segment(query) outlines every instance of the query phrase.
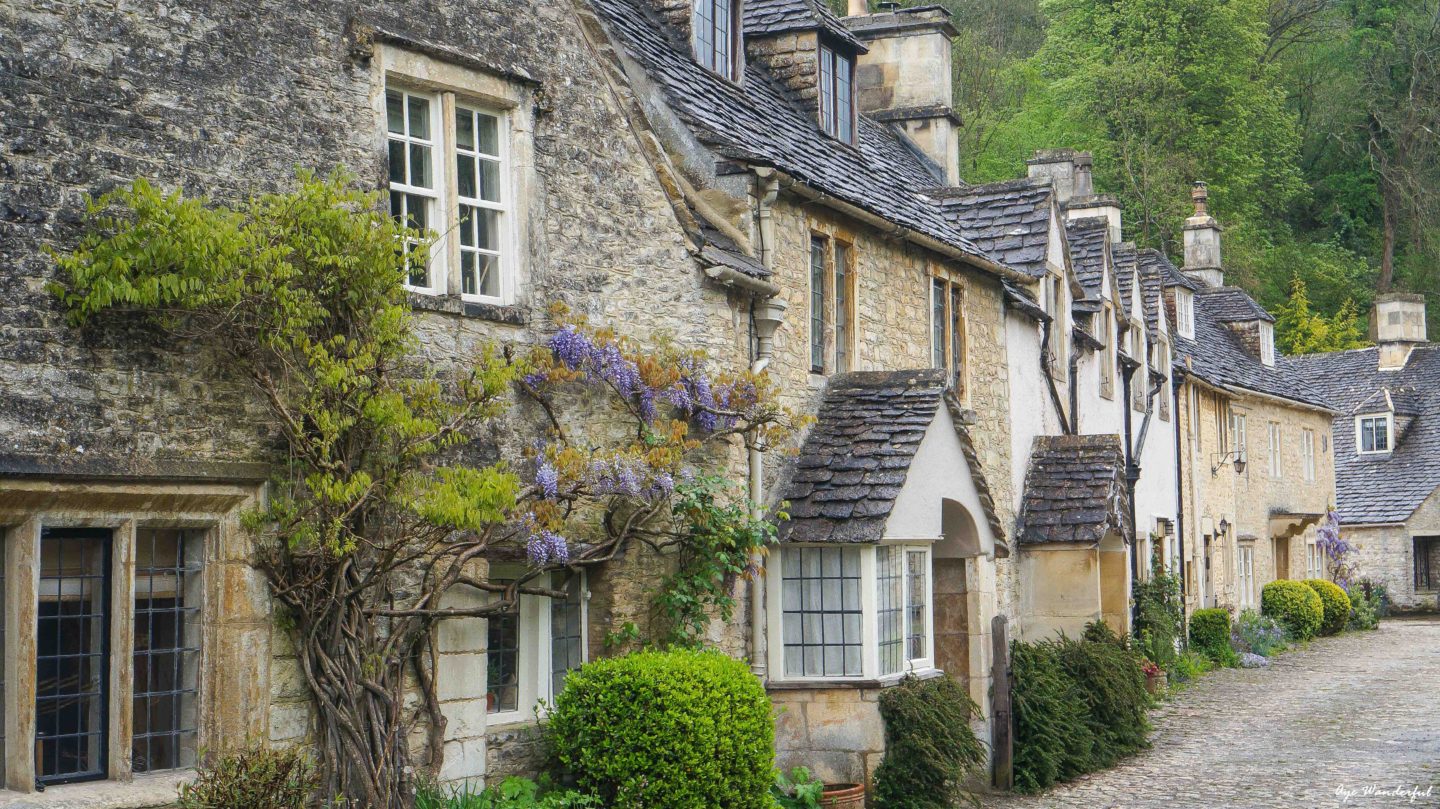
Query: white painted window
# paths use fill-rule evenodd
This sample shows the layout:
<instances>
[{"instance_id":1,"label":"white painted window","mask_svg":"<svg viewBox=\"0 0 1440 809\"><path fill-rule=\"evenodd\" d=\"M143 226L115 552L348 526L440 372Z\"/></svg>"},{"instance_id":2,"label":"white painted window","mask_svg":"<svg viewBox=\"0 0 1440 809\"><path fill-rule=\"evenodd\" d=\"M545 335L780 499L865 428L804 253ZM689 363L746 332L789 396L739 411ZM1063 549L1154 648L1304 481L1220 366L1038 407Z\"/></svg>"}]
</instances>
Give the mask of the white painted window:
<instances>
[{"instance_id":1,"label":"white painted window","mask_svg":"<svg viewBox=\"0 0 1440 809\"><path fill-rule=\"evenodd\" d=\"M739 21L740 0L694 0L692 20L693 44L696 59L703 67L726 78L734 80L739 76L737 58L741 28Z\"/></svg>"},{"instance_id":2,"label":"white painted window","mask_svg":"<svg viewBox=\"0 0 1440 809\"><path fill-rule=\"evenodd\" d=\"M1169 383L1171 371L1171 363L1169 343L1162 339L1157 344L1155 353L1156 357L1155 370L1165 377L1165 383L1157 393L1156 398L1158 405L1158 415L1161 421L1169 421L1170 415L1170 406L1171 388Z\"/></svg>"},{"instance_id":3,"label":"white painted window","mask_svg":"<svg viewBox=\"0 0 1440 809\"><path fill-rule=\"evenodd\" d=\"M1306 577L1310 579L1321 579L1325 578L1325 564L1324 553L1321 547L1315 543L1313 542L1307 544L1307 558Z\"/></svg>"},{"instance_id":4,"label":"white painted window","mask_svg":"<svg viewBox=\"0 0 1440 809\"><path fill-rule=\"evenodd\" d=\"M1259 325L1259 333L1260 351L1262 363L1268 366L1273 366L1275 362L1274 326L1266 321L1261 321Z\"/></svg>"},{"instance_id":5,"label":"white painted window","mask_svg":"<svg viewBox=\"0 0 1440 809\"><path fill-rule=\"evenodd\" d=\"M1302 461L1304 480L1308 482L1314 482L1316 478L1315 435L1314 430L1302 429Z\"/></svg>"},{"instance_id":6,"label":"white painted window","mask_svg":"<svg viewBox=\"0 0 1440 809\"><path fill-rule=\"evenodd\" d=\"M1113 309L1106 304L1098 321L1099 325L1097 338L1102 344L1100 370L1101 377L1100 391L1103 398L1113 399L1116 369L1116 358L1115 319Z\"/></svg>"},{"instance_id":7,"label":"white painted window","mask_svg":"<svg viewBox=\"0 0 1440 809\"><path fill-rule=\"evenodd\" d=\"M412 266L406 285L411 290L426 294L458 293L464 300L501 304L512 301L517 262L512 182L511 133L508 113L456 98L453 93L424 93L391 85L386 92L386 116L391 214L414 228L436 234L429 251L429 264Z\"/></svg>"},{"instance_id":8,"label":"white painted window","mask_svg":"<svg viewBox=\"0 0 1440 809\"><path fill-rule=\"evenodd\" d=\"M939 277L933 277L931 284L930 317L931 321L932 361L933 367L945 369L957 396L963 400L966 390L966 377L967 359L964 288L961 284Z\"/></svg>"},{"instance_id":9,"label":"white painted window","mask_svg":"<svg viewBox=\"0 0 1440 809\"><path fill-rule=\"evenodd\" d=\"M1236 571L1238 592L1237 597L1241 609L1252 608L1256 605L1254 570L1254 547L1252 543L1242 542L1237 547Z\"/></svg>"},{"instance_id":10,"label":"white painted window","mask_svg":"<svg viewBox=\"0 0 1440 809\"><path fill-rule=\"evenodd\" d=\"M1248 463L1248 418L1245 414L1232 411L1233 425L1233 450L1238 453L1238 458Z\"/></svg>"},{"instance_id":11,"label":"white painted window","mask_svg":"<svg viewBox=\"0 0 1440 809\"><path fill-rule=\"evenodd\" d=\"M1383 453L1391 451L1392 447L1392 418L1389 413L1361 416L1356 419L1356 443L1357 451L1362 454Z\"/></svg>"},{"instance_id":12,"label":"white painted window","mask_svg":"<svg viewBox=\"0 0 1440 809\"><path fill-rule=\"evenodd\" d=\"M562 686L566 674L584 662L586 651L586 593L583 574L562 571L552 574L547 584L568 594L564 600L524 594L519 596L513 613L487 618L486 667L486 699L491 725L533 719L537 705L551 702ZM492 581L499 583L511 581L524 571L497 565L492 570Z\"/></svg>"},{"instance_id":13,"label":"white painted window","mask_svg":"<svg viewBox=\"0 0 1440 809\"><path fill-rule=\"evenodd\" d=\"M822 43L819 49L819 112L821 128L829 135L847 143L854 143L856 123L855 114L854 59Z\"/></svg>"},{"instance_id":14,"label":"white painted window","mask_svg":"<svg viewBox=\"0 0 1440 809\"><path fill-rule=\"evenodd\" d=\"M772 628L778 624L781 651L775 676L779 679L836 679L889 676L933 668L933 619L930 550L927 545L886 545L878 546L787 546L781 550L781 575L771 585L780 589L772 601Z\"/></svg>"},{"instance_id":15,"label":"white painted window","mask_svg":"<svg viewBox=\"0 0 1440 809\"><path fill-rule=\"evenodd\" d=\"M1279 479L1283 477L1283 456L1282 425L1277 422L1270 422L1268 426L1268 469L1270 478Z\"/></svg>"},{"instance_id":16,"label":"white painted window","mask_svg":"<svg viewBox=\"0 0 1440 809\"><path fill-rule=\"evenodd\" d=\"M1175 295L1177 333L1182 337L1188 339L1195 339L1194 322L1194 297L1193 292L1182 287L1177 287Z\"/></svg>"}]
</instances>

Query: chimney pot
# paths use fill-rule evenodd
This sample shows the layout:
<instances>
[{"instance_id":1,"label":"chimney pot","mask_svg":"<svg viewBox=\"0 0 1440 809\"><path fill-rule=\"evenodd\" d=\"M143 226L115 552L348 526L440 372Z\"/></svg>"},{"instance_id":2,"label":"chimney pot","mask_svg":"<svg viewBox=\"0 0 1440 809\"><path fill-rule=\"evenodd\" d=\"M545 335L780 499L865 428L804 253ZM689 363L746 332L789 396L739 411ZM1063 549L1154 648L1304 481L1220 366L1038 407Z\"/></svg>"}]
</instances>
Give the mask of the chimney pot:
<instances>
[{"instance_id":1,"label":"chimney pot","mask_svg":"<svg viewBox=\"0 0 1440 809\"><path fill-rule=\"evenodd\" d=\"M860 16L867 15L869 12L867 0L848 0L848 5L847 12L849 16Z\"/></svg>"},{"instance_id":2,"label":"chimney pot","mask_svg":"<svg viewBox=\"0 0 1440 809\"><path fill-rule=\"evenodd\" d=\"M1207 205L1208 197L1208 188L1206 183L1202 181L1198 181L1193 184L1191 195L1195 206L1195 211L1194 216L1200 217L1208 215Z\"/></svg>"},{"instance_id":3,"label":"chimney pot","mask_svg":"<svg viewBox=\"0 0 1440 809\"><path fill-rule=\"evenodd\" d=\"M1208 286L1217 287L1224 286L1224 275L1221 254L1221 228L1215 218L1208 213L1208 188L1206 183L1197 181L1192 186L1191 197L1195 207L1195 213L1186 220L1183 230L1184 262L1182 269L1187 276Z\"/></svg>"}]
</instances>

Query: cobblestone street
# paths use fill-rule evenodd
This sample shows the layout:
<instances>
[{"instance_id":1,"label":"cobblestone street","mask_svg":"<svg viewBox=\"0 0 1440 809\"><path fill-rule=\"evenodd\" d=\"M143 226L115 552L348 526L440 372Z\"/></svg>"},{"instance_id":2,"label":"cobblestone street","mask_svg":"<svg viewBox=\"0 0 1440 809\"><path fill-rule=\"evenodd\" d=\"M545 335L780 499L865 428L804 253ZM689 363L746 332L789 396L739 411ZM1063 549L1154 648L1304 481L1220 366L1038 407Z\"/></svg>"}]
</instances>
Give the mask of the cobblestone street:
<instances>
[{"instance_id":1,"label":"cobblestone street","mask_svg":"<svg viewBox=\"0 0 1440 809\"><path fill-rule=\"evenodd\" d=\"M991 809L1104 809L1377 806L1440 806L1440 618L1389 620L1377 631L1314 641L1307 649L1282 655L1267 669L1216 671L1153 713L1152 749L1110 770L1086 776L1041 796L988 797L984 804ZM1397 786L1406 793L1401 798L1388 793Z\"/></svg>"}]
</instances>

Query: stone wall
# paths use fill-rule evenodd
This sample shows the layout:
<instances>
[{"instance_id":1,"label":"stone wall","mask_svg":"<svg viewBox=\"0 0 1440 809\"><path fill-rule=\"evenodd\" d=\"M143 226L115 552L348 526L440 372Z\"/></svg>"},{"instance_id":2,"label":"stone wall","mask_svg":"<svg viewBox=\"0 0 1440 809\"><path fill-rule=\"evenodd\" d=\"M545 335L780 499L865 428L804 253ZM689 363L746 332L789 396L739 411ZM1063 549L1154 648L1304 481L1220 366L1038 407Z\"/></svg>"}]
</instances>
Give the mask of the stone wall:
<instances>
[{"instance_id":1,"label":"stone wall","mask_svg":"<svg viewBox=\"0 0 1440 809\"><path fill-rule=\"evenodd\" d=\"M1342 536L1357 546L1356 569L1359 576L1383 582L1392 604L1399 610L1432 611L1440 610L1440 589L1417 590L1415 586L1415 554L1417 537L1440 537L1440 490L1425 500L1404 525L1352 527L1342 526ZM1432 581L1440 581L1440 540L1420 547L1429 547Z\"/></svg>"}]
</instances>

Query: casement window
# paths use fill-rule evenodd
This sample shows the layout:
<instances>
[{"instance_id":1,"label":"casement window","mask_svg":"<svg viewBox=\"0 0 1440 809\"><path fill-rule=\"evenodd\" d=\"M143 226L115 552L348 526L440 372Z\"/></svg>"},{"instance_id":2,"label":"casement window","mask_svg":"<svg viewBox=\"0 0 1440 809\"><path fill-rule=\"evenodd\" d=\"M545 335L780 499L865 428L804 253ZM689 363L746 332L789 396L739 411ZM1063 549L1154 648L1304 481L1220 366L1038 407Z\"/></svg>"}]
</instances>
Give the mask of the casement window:
<instances>
[{"instance_id":1,"label":"casement window","mask_svg":"<svg viewBox=\"0 0 1440 809\"><path fill-rule=\"evenodd\" d=\"M1194 320L1194 297L1193 292L1182 287L1176 287L1175 296L1176 320L1177 335L1187 339L1195 339Z\"/></svg>"},{"instance_id":2,"label":"casement window","mask_svg":"<svg viewBox=\"0 0 1440 809\"><path fill-rule=\"evenodd\" d=\"M945 369L957 397L963 400L966 390L967 349L964 287L960 284L941 277L932 277L930 306L931 318L932 362L933 367Z\"/></svg>"},{"instance_id":3,"label":"casement window","mask_svg":"<svg viewBox=\"0 0 1440 809\"><path fill-rule=\"evenodd\" d=\"M1262 320L1259 324L1259 337L1261 361L1265 366L1274 366L1275 360L1274 329L1272 324Z\"/></svg>"},{"instance_id":4,"label":"casement window","mask_svg":"<svg viewBox=\"0 0 1440 809\"><path fill-rule=\"evenodd\" d=\"M1279 479L1283 477L1283 456L1282 425L1277 422L1269 422L1268 427L1268 469L1270 477L1274 479Z\"/></svg>"},{"instance_id":5,"label":"casement window","mask_svg":"<svg viewBox=\"0 0 1440 809\"><path fill-rule=\"evenodd\" d=\"M1113 398L1116 372L1116 361L1115 316L1112 308L1107 304L1103 310L1102 315L1098 320L1100 326L1096 337L1103 345L1100 354L1101 358L1100 365L1100 392L1103 398L1109 399Z\"/></svg>"},{"instance_id":6,"label":"casement window","mask_svg":"<svg viewBox=\"0 0 1440 809\"><path fill-rule=\"evenodd\" d=\"M470 102L451 93L429 93L390 85L385 93L391 215L416 229L434 234L427 263L412 262L406 287L421 294L458 294L462 299L484 303L508 303L513 293L516 256L510 149L509 113Z\"/></svg>"},{"instance_id":7,"label":"casement window","mask_svg":"<svg viewBox=\"0 0 1440 809\"><path fill-rule=\"evenodd\" d=\"M1306 577L1312 579L1325 579L1325 559L1323 549L1317 544L1312 542L1307 544L1307 556Z\"/></svg>"},{"instance_id":8,"label":"casement window","mask_svg":"<svg viewBox=\"0 0 1440 809\"><path fill-rule=\"evenodd\" d=\"M1392 448L1392 420L1390 414L1375 414L1356 418L1356 446L1359 453L1365 454L1390 452Z\"/></svg>"},{"instance_id":9,"label":"casement window","mask_svg":"<svg viewBox=\"0 0 1440 809\"><path fill-rule=\"evenodd\" d=\"M1236 569L1237 585L1237 599L1241 609L1252 608L1256 606L1254 569L1254 544L1249 542L1242 542L1237 545Z\"/></svg>"},{"instance_id":10,"label":"casement window","mask_svg":"<svg viewBox=\"0 0 1440 809\"><path fill-rule=\"evenodd\" d=\"M1047 366L1052 376L1062 380L1066 374L1068 358L1067 350L1069 330L1066 316L1068 308L1064 299L1062 279L1052 271L1041 281L1042 307L1051 319L1051 343L1047 359Z\"/></svg>"},{"instance_id":11,"label":"casement window","mask_svg":"<svg viewBox=\"0 0 1440 809\"><path fill-rule=\"evenodd\" d=\"M855 322L855 258L853 245L822 235L813 235L811 241L810 264L810 302L809 325L811 372L823 374L853 371Z\"/></svg>"},{"instance_id":12,"label":"casement window","mask_svg":"<svg viewBox=\"0 0 1440 809\"><path fill-rule=\"evenodd\" d=\"M1301 445L1303 474L1305 482L1314 482L1316 477L1315 440L1315 431L1308 429L1303 429L1301 435L1302 440Z\"/></svg>"},{"instance_id":13,"label":"casement window","mask_svg":"<svg viewBox=\"0 0 1440 809\"><path fill-rule=\"evenodd\" d=\"M1231 434L1230 439L1233 451L1238 452L1238 457L1248 463L1248 418L1246 414L1237 412L1232 409L1231 414Z\"/></svg>"},{"instance_id":14,"label":"casement window","mask_svg":"<svg viewBox=\"0 0 1440 809\"><path fill-rule=\"evenodd\" d=\"M1412 541L1414 569L1414 590L1419 591L1432 591L1440 588L1440 537L1415 537Z\"/></svg>"},{"instance_id":15,"label":"casement window","mask_svg":"<svg viewBox=\"0 0 1440 809\"><path fill-rule=\"evenodd\" d=\"M699 64L712 72L731 80L738 80L741 28L739 17L741 0L693 0L692 28L695 57Z\"/></svg>"},{"instance_id":16,"label":"casement window","mask_svg":"<svg viewBox=\"0 0 1440 809\"><path fill-rule=\"evenodd\" d=\"M788 680L880 678L933 668L933 602L930 547L898 544L874 546L785 546L780 553L780 577L770 579L779 592L772 592L772 627L778 631L779 666L775 678Z\"/></svg>"},{"instance_id":17,"label":"casement window","mask_svg":"<svg viewBox=\"0 0 1440 809\"><path fill-rule=\"evenodd\" d=\"M819 115L822 130L831 136L847 143L854 143L856 123L855 116L854 59L822 42L819 49Z\"/></svg>"},{"instance_id":18,"label":"casement window","mask_svg":"<svg viewBox=\"0 0 1440 809\"><path fill-rule=\"evenodd\" d=\"M551 574L550 587L568 594L564 600L521 594L513 612L487 619L486 665L486 702L492 725L532 719L537 705L551 702L562 688L568 672L580 666L585 661L586 595L583 574L563 571ZM496 565L492 571L492 581L504 582L520 572Z\"/></svg>"},{"instance_id":19,"label":"casement window","mask_svg":"<svg viewBox=\"0 0 1440 809\"><path fill-rule=\"evenodd\" d=\"M1228 401L1215 396L1214 419L1219 451L1222 455L1230 452L1232 436L1235 429L1236 412L1232 409Z\"/></svg>"}]
</instances>

